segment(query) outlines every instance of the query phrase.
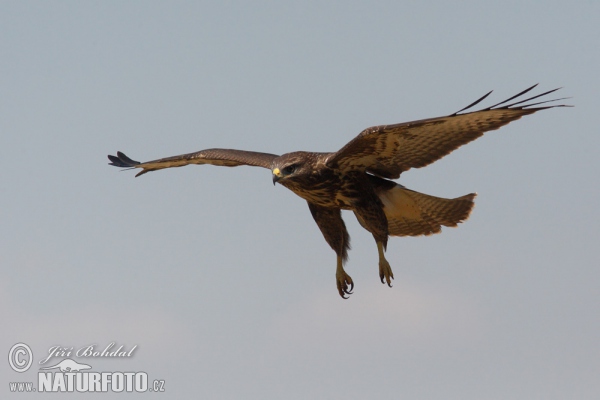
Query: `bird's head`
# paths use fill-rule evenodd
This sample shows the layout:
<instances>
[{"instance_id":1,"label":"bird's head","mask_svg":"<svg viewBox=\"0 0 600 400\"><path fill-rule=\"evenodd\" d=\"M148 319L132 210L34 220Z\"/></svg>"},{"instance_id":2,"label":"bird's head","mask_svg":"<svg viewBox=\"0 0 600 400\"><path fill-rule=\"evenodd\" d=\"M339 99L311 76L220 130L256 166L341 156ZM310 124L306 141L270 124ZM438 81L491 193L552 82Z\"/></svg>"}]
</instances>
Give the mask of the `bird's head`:
<instances>
[{"instance_id":1,"label":"bird's head","mask_svg":"<svg viewBox=\"0 0 600 400\"><path fill-rule=\"evenodd\" d=\"M285 185L293 182L298 178L304 175L306 171L306 164L311 158L307 152L294 152L285 154L273 160L271 167L273 180L273 184L278 183Z\"/></svg>"}]
</instances>

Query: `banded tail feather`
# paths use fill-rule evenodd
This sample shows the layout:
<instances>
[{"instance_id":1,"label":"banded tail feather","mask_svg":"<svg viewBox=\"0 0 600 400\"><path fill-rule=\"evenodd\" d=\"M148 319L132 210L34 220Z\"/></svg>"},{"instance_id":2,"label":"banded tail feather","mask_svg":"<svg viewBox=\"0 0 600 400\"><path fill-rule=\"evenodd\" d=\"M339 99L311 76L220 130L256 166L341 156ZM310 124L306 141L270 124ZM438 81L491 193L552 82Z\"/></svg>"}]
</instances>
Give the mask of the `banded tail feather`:
<instances>
[{"instance_id":1,"label":"banded tail feather","mask_svg":"<svg viewBox=\"0 0 600 400\"><path fill-rule=\"evenodd\" d=\"M384 204L384 211L388 220L389 236L412 236L429 235L441 232L441 226L456 227L458 223L465 221L469 216L473 208L476 192L452 199L441 198L421 193L397 185L390 190L377 193Z\"/></svg>"}]
</instances>

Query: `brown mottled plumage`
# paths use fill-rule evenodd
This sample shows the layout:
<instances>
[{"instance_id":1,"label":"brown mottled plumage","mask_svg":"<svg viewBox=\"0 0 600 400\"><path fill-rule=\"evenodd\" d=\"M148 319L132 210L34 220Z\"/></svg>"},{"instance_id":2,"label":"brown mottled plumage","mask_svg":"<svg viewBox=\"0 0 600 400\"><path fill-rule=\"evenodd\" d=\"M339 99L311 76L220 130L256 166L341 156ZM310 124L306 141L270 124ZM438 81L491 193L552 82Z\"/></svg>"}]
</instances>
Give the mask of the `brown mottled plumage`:
<instances>
[{"instance_id":1,"label":"brown mottled plumage","mask_svg":"<svg viewBox=\"0 0 600 400\"><path fill-rule=\"evenodd\" d=\"M535 85L504 101L476 112L461 113L485 99L491 92L470 105L449 116L368 128L335 153L293 152L278 156L273 154L227 149L212 149L140 163L119 152L114 156L109 155L110 165L126 168L143 168L136 176L156 170L193 164L208 164L220 166L250 165L272 169L273 183L280 183L307 201L312 215L327 242L337 255L336 281L339 294L344 298L353 291L354 283L343 267L350 245L350 239L341 215L342 208L353 211L361 225L373 235L379 252L379 274L382 283L386 282L390 287L393 274L384 254L389 236L413 236L439 233L442 226L454 227L468 218L474 204L475 193L452 199L444 199L412 191L390 180L399 178L402 172L428 165L487 132L501 127L524 116L542 110L565 105L535 106L560 99L531 103L527 102L558 90L556 89L506 105L510 101L532 90Z\"/></svg>"}]
</instances>

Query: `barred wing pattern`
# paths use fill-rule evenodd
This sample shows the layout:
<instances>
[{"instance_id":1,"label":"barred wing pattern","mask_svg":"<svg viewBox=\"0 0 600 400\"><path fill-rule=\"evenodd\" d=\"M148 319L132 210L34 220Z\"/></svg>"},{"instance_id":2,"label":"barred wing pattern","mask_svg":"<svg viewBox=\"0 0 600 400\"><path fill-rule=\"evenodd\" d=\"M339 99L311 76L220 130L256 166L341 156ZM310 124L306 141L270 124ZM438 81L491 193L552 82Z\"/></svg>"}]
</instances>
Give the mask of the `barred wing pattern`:
<instances>
[{"instance_id":1,"label":"barred wing pattern","mask_svg":"<svg viewBox=\"0 0 600 400\"><path fill-rule=\"evenodd\" d=\"M479 111L460 114L477 104L487 97L492 91L465 108L449 116L389 125L376 126L366 129L327 160L327 166L344 170L358 170L368 172L389 179L398 179L401 173L410 169L424 167L443 157L459 147L476 139L488 131L495 130L526 115L548 108L561 107L566 105L554 105L538 107L533 106L563 99L557 99L529 104L525 103L558 90L558 88L530 98L506 105L504 104L532 90L537 84L504 101Z\"/></svg>"},{"instance_id":2,"label":"barred wing pattern","mask_svg":"<svg viewBox=\"0 0 600 400\"><path fill-rule=\"evenodd\" d=\"M278 156L273 154L229 149L207 149L196 152L164 158L143 163L138 162L131 159L121 152L117 152L117 156L109 155L110 165L125 168L142 168L143 170L136 174L136 177L144 174L148 172L166 168L180 167L192 164L206 164L218 166L226 166L231 167L243 165L270 168L272 160Z\"/></svg>"}]
</instances>

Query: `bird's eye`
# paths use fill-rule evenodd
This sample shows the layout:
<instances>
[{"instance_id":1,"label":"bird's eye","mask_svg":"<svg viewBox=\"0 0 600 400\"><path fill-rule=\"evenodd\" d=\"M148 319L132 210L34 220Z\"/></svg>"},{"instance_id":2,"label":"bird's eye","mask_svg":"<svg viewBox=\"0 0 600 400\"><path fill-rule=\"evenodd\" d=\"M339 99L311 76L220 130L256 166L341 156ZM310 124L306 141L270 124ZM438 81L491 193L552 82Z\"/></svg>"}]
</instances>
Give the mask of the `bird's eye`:
<instances>
[{"instance_id":1,"label":"bird's eye","mask_svg":"<svg viewBox=\"0 0 600 400\"><path fill-rule=\"evenodd\" d=\"M284 168L283 167L283 172L286 176L287 175L294 173L296 169L296 166L292 165L291 165Z\"/></svg>"}]
</instances>

